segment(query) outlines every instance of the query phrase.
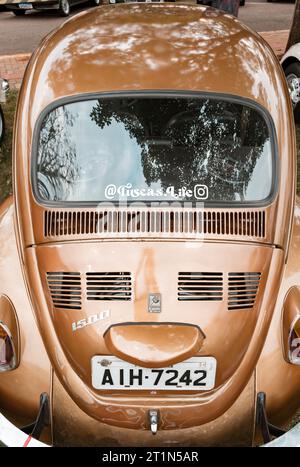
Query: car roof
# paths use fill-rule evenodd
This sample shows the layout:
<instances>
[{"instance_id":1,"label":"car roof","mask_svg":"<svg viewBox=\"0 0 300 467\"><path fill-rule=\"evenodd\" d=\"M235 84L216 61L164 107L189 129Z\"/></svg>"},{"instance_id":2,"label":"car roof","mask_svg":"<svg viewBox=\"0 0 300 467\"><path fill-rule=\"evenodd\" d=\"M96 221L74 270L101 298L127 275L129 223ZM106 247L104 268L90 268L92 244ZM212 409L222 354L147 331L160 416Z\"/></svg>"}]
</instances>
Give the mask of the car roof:
<instances>
[{"instance_id":1,"label":"car roof","mask_svg":"<svg viewBox=\"0 0 300 467\"><path fill-rule=\"evenodd\" d=\"M277 112L279 63L270 48L261 37L233 17L210 7L195 5L138 3L101 6L79 14L70 19L47 37L33 56L25 76L25 81L30 88L32 103L33 120L48 105L59 99L84 93L149 90L197 91L223 93L241 96L258 102L270 111Z\"/></svg>"}]
</instances>

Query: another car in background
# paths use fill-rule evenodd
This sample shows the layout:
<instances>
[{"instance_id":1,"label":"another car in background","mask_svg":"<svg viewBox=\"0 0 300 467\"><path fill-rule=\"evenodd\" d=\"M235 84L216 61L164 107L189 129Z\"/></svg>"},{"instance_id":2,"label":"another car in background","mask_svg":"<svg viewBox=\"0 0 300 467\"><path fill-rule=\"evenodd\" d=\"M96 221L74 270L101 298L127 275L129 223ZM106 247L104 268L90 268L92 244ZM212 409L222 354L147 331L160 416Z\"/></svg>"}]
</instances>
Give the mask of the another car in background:
<instances>
[{"instance_id":1,"label":"another car in background","mask_svg":"<svg viewBox=\"0 0 300 467\"><path fill-rule=\"evenodd\" d=\"M289 48L282 58L281 63L286 76L290 93L293 106L295 119L296 123L300 123L300 43L298 43Z\"/></svg>"},{"instance_id":2,"label":"another car in background","mask_svg":"<svg viewBox=\"0 0 300 467\"><path fill-rule=\"evenodd\" d=\"M82 3L87 3L86 0L50 0L29 1L25 1L18 3L10 3L9 0L6 5L6 9L10 10L17 16L23 16L27 11L34 10L38 10L42 11L47 10L58 10L61 16L69 17L70 11L72 6ZM93 6L99 6L102 0L89 0L89 3Z\"/></svg>"},{"instance_id":3,"label":"another car in background","mask_svg":"<svg viewBox=\"0 0 300 467\"><path fill-rule=\"evenodd\" d=\"M124 3L162 3L171 2L173 3L177 0L109 0L110 5L111 4Z\"/></svg>"},{"instance_id":4,"label":"another car in background","mask_svg":"<svg viewBox=\"0 0 300 467\"><path fill-rule=\"evenodd\" d=\"M211 6L215 8L218 8L218 4L219 4L218 0L196 0L197 5L198 4L201 4ZM239 5L241 6L245 6L245 0L240 0Z\"/></svg>"},{"instance_id":5,"label":"another car in background","mask_svg":"<svg viewBox=\"0 0 300 467\"><path fill-rule=\"evenodd\" d=\"M2 140L4 135L5 130L5 126L4 115L2 110L1 103L4 99L5 101L5 95L7 92L9 88L8 82L5 80L0 78L0 144Z\"/></svg>"}]
</instances>

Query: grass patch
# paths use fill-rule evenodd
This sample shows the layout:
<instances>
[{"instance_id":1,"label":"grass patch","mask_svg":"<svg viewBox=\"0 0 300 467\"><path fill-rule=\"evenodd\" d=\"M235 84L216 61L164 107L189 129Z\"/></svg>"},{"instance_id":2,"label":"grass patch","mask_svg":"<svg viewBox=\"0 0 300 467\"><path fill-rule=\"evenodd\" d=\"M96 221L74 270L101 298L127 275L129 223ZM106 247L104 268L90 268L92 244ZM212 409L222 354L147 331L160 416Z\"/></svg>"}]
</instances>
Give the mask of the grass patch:
<instances>
[{"instance_id":1,"label":"grass patch","mask_svg":"<svg viewBox=\"0 0 300 467\"><path fill-rule=\"evenodd\" d=\"M12 146L13 124L17 98L18 92L12 89L7 96L6 102L1 104L4 115L5 121L5 134L3 139L0 145L0 202L2 202L6 197L12 193L12 160L11 156L12 152Z\"/></svg>"}]
</instances>

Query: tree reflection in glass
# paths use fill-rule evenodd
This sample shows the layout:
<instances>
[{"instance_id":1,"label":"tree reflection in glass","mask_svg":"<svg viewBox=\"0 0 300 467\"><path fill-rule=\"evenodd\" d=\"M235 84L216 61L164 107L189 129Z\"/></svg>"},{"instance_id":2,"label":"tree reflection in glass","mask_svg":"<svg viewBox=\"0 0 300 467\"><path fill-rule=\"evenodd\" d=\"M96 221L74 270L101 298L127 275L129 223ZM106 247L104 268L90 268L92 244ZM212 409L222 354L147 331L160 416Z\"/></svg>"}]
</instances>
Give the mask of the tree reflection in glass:
<instances>
[{"instance_id":1,"label":"tree reflection in glass","mask_svg":"<svg viewBox=\"0 0 300 467\"><path fill-rule=\"evenodd\" d=\"M55 110L48 115L41 130L38 159L39 194L44 199L55 201L88 201L99 202L105 200L105 187L110 184L117 186L130 185L145 195L128 197L137 201L152 201L173 199L165 193L170 186L177 192L183 188L190 190L191 196L178 196L180 201L196 201L194 186L206 184L208 191L208 201L221 202L251 202L265 199L270 195L273 175L271 142L268 126L260 113L251 107L219 98L169 97L142 97L106 98L70 104ZM113 200L117 202L120 197L116 191Z\"/></svg>"}]
</instances>

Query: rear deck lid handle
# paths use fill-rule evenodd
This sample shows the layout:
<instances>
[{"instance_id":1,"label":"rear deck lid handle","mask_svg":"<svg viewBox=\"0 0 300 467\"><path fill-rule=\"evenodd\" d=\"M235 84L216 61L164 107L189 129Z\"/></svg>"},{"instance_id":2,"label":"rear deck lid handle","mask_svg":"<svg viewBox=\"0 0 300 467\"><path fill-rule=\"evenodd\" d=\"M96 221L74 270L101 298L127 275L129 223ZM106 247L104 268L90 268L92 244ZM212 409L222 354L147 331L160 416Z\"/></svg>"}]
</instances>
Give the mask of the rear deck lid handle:
<instances>
[{"instance_id":1,"label":"rear deck lid handle","mask_svg":"<svg viewBox=\"0 0 300 467\"><path fill-rule=\"evenodd\" d=\"M104 341L109 352L113 355L125 361L142 367L153 368L160 368L169 366L197 355L202 346L205 336L201 329L195 325L183 323L157 323L149 322L137 323L131 322L112 325L104 334Z\"/></svg>"}]
</instances>

